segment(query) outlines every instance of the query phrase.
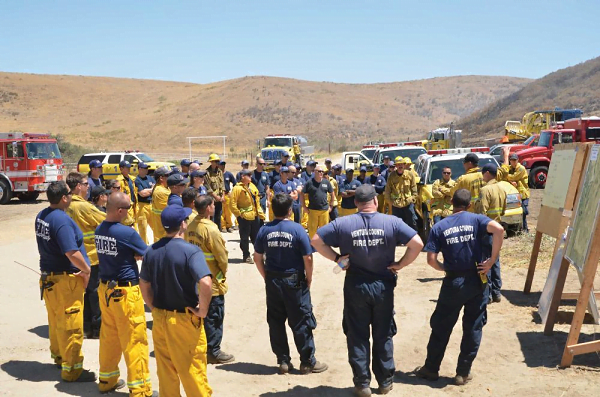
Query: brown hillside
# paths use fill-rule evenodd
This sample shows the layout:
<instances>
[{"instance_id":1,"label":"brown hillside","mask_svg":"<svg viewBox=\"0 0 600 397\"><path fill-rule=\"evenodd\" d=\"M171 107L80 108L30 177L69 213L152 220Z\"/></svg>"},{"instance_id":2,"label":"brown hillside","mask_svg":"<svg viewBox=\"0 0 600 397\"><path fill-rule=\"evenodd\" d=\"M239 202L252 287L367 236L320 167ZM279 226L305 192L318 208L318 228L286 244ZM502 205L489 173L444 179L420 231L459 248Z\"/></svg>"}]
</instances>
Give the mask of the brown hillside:
<instances>
[{"instance_id":1,"label":"brown hillside","mask_svg":"<svg viewBox=\"0 0 600 397\"><path fill-rule=\"evenodd\" d=\"M525 86L520 90L459 121L458 125L465 131L466 141L475 143L482 142L484 138L502 136L504 132L504 124L506 120L520 120L526 112L545 109L552 109L557 106L563 108L581 108L586 116L599 115L600 111L600 57L599 57L580 64L553 72Z\"/></svg>"},{"instance_id":2,"label":"brown hillside","mask_svg":"<svg viewBox=\"0 0 600 397\"><path fill-rule=\"evenodd\" d=\"M304 135L319 148L325 149L330 142L333 149L358 147L370 139L385 138L389 140L405 138L418 139L429 129L469 114L524 87L531 80L511 77L461 76L382 84L340 84L271 77L248 77L211 84L198 84L145 80L95 77L0 73L0 131L46 131L61 135L69 141L93 149L116 149L136 148L151 152L187 149L186 136L228 135L228 147L236 151L253 148L257 139L271 133L290 133Z\"/></svg>"}]
</instances>

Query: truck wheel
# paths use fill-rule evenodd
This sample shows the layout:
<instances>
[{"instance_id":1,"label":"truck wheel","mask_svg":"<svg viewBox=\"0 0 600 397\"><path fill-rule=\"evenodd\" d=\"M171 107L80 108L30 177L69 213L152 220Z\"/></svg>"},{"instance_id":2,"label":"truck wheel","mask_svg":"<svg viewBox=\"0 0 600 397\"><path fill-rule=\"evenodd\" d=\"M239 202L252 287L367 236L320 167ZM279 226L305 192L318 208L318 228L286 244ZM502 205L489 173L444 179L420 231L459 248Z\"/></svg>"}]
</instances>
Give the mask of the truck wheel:
<instances>
[{"instance_id":1,"label":"truck wheel","mask_svg":"<svg viewBox=\"0 0 600 397\"><path fill-rule=\"evenodd\" d=\"M5 180L1 179L0 180L0 205L6 204L11 200L12 196L12 192L10 186Z\"/></svg>"},{"instance_id":2,"label":"truck wheel","mask_svg":"<svg viewBox=\"0 0 600 397\"><path fill-rule=\"evenodd\" d=\"M25 193L21 193L17 194L18 199L23 202L27 202L34 201L39 197L39 192L27 192Z\"/></svg>"},{"instance_id":3,"label":"truck wheel","mask_svg":"<svg viewBox=\"0 0 600 397\"><path fill-rule=\"evenodd\" d=\"M417 221L418 233L422 240L425 245L427 241L432 227L430 221L429 216L429 212L425 210L423 213L423 218L421 218L418 214L417 217Z\"/></svg>"},{"instance_id":4,"label":"truck wheel","mask_svg":"<svg viewBox=\"0 0 600 397\"><path fill-rule=\"evenodd\" d=\"M544 166L540 166L532 169L530 176L530 178L532 181L533 186L537 189L543 189L545 186L547 180L548 172L548 167Z\"/></svg>"}]
</instances>

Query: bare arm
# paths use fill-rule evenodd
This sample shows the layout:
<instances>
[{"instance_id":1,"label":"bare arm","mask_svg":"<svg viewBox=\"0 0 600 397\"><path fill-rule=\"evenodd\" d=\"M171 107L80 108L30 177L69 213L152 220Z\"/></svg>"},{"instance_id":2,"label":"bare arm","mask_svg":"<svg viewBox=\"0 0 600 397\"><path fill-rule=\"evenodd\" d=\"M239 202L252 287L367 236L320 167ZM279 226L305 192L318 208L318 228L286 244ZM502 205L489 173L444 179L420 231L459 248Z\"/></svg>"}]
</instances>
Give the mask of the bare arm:
<instances>
[{"instance_id":1,"label":"bare arm","mask_svg":"<svg viewBox=\"0 0 600 397\"><path fill-rule=\"evenodd\" d=\"M306 276L307 284L310 289L310 287L312 282L313 268L313 258L312 254L308 254L310 255L303 256L304 265Z\"/></svg>"},{"instance_id":2,"label":"bare arm","mask_svg":"<svg viewBox=\"0 0 600 397\"><path fill-rule=\"evenodd\" d=\"M141 197L145 198L150 196L152 193L153 188L149 188L138 191L138 195Z\"/></svg>"},{"instance_id":3,"label":"bare arm","mask_svg":"<svg viewBox=\"0 0 600 397\"><path fill-rule=\"evenodd\" d=\"M408 242L406 246L407 248L402 258L398 261L393 263L388 267L391 271L395 273L405 267L411 264L417 257L421 251L423 247L423 243L421 239L417 234Z\"/></svg>"},{"instance_id":4,"label":"bare arm","mask_svg":"<svg viewBox=\"0 0 600 397\"><path fill-rule=\"evenodd\" d=\"M75 273L75 275L83 278L84 283L84 287L87 287L89 281L90 275L90 268L84 258L81 252L77 250L73 250L65 253L66 256L73 265L81 271Z\"/></svg>"},{"instance_id":5,"label":"bare arm","mask_svg":"<svg viewBox=\"0 0 600 397\"><path fill-rule=\"evenodd\" d=\"M264 256L265 255L254 252L253 256L255 264L259 272L263 278L264 280L265 278L264 258Z\"/></svg>"},{"instance_id":6,"label":"bare arm","mask_svg":"<svg viewBox=\"0 0 600 397\"><path fill-rule=\"evenodd\" d=\"M334 250L323 241L318 234L315 234L311 240L311 244L315 249L320 254L327 259L332 260L330 261L335 261L337 254ZM348 258L349 255L340 256L340 259Z\"/></svg>"},{"instance_id":7,"label":"bare arm","mask_svg":"<svg viewBox=\"0 0 600 397\"><path fill-rule=\"evenodd\" d=\"M431 252L427 252L427 262L430 266L436 270L443 271L444 271L444 269L443 265L438 259L438 253Z\"/></svg>"},{"instance_id":8,"label":"bare arm","mask_svg":"<svg viewBox=\"0 0 600 397\"><path fill-rule=\"evenodd\" d=\"M492 266L498 259L503 242L504 236L504 229L499 223L495 221L488 222L487 231L488 233L492 234L493 239L492 246L492 250L491 257L481 263L478 267L480 273L485 274L490 270Z\"/></svg>"},{"instance_id":9,"label":"bare arm","mask_svg":"<svg viewBox=\"0 0 600 397\"><path fill-rule=\"evenodd\" d=\"M199 301L198 305L194 308L188 307L191 312L198 317L205 318L207 314L210 302L212 298L212 280L211 276L206 276L199 280L198 285L198 295Z\"/></svg>"},{"instance_id":10,"label":"bare arm","mask_svg":"<svg viewBox=\"0 0 600 397\"><path fill-rule=\"evenodd\" d=\"M152 310L154 309L153 302L153 297L154 295L151 283L147 281L140 278L139 283L139 284L143 299L146 305Z\"/></svg>"}]
</instances>

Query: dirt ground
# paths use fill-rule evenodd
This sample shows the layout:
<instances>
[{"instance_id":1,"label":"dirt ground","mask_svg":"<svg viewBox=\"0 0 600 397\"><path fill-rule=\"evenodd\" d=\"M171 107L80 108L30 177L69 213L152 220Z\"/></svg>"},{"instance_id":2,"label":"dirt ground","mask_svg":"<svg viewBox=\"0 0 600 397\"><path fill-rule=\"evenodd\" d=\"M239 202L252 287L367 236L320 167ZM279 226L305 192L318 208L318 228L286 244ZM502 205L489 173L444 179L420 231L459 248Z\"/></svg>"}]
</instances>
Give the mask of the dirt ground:
<instances>
[{"instance_id":1,"label":"dirt ground","mask_svg":"<svg viewBox=\"0 0 600 397\"><path fill-rule=\"evenodd\" d=\"M600 390L600 356L593 354L576 357L572 368L557 369L569 328L568 324L557 324L553 336L545 336L535 309L547 272L547 262L536 273L531 296L522 293L526 270L523 265L531 252L518 249L519 257L503 257L504 301L490 306L481 348L473 367L474 380L465 387L456 387L451 383L459 350L461 326L457 324L448 347L438 382L429 383L415 378L409 373L424 362L430 329L429 318L434 309L443 275L426 265L424 254L412 265L401 272L396 290L395 305L398 333L394 339L396 369L395 384L391 396L475 396L587 396ZM223 349L235 355L235 363L208 367L208 377L215 396L351 396L352 376L348 363L345 339L341 328L343 275L332 274L333 264L316 254L314 282L311 289L315 315L318 323L315 336L317 358L330 366L326 373L303 376L296 372L284 376L276 374L276 360L269 345L263 282L254 266L242 263L237 233L225 234L230 255L229 291L226 297L226 314ZM33 230L33 221L37 212L48 205L44 200L29 205L16 202L0 208L0 259L3 275L0 280L0 395L15 396L98 395L96 384L68 384L60 381L60 373L53 367L48 348L48 329L44 304L39 299L38 276L12 262L17 261L37 269L38 257ZM98 340L85 340L83 346L85 357L84 367L98 372ZM584 340L600 338L598 325L583 325ZM533 225L539 208L541 192L535 190L531 205ZM578 283L574 272L570 272L566 290L575 291ZM153 385L158 390L155 358L150 358ZM152 352L152 318L148 312L148 335ZM294 365L299 366L298 357L288 332ZM505 241L505 249L518 242L512 238ZM568 315L573 305L560 307ZM121 374L125 376L125 366L121 362ZM115 395L127 395L126 391Z\"/></svg>"}]
</instances>

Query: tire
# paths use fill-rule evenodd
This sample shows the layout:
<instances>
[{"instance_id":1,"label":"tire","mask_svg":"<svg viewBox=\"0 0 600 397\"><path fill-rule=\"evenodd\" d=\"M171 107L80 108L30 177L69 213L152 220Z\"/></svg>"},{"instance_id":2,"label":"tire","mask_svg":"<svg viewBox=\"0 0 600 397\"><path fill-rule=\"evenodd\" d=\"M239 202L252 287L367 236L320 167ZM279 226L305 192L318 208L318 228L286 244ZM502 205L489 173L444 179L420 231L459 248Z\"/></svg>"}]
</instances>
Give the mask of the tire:
<instances>
[{"instance_id":1,"label":"tire","mask_svg":"<svg viewBox=\"0 0 600 397\"><path fill-rule=\"evenodd\" d=\"M548 172L548 167L544 166L539 166L532 169L530 176L531 184L537 189L544 189L547 180Z\"/></svg>"},{"instance_id":2,"label":"tire","mask_svg":"<svg viewBox=\"0 0 600 397\"><path fill-rule=\"evenodd\" d=\"M418 214L417 217L417 222L418 234L421 238L423 242L423 244L426 244L432 227L431 224L429 217L429 213L426 209L425 211L424 209L423 214L424 219L422 219Z\"/></svg>"},{"instance_id":3,"label":"tire","mask_svg":"<svg viewBox=\"0 0 600 397\"><path fill-rule=\"evenodd\" d=\"M19 193L17 196L20 201L24 202L28 202L35 201L39 196L39 192L27 192L25 193Z\"/></svg>"},{"instance_id":4,"label":"tire","mask_svg":"<svg viewBox=\"0 0 600 397\"><path fill-rule=\"evenodd\" d=\"M6 180L2 179L0 179L0 205L7 204L12 198L12 192L10 186Z\"/></svg>"}]
</instances>

